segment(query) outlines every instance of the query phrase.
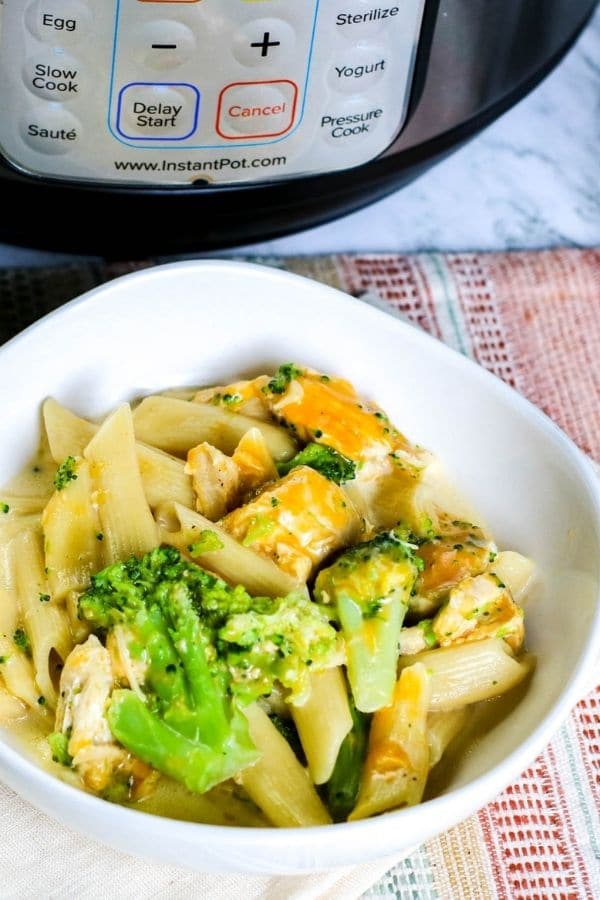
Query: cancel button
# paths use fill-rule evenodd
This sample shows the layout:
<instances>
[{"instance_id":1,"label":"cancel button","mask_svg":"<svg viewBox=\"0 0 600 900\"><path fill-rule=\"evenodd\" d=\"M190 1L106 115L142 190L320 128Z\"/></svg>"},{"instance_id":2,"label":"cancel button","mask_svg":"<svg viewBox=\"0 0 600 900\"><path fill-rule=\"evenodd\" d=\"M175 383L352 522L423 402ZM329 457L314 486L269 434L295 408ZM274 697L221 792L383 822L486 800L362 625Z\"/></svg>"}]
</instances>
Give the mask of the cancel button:
<instances>
[{"instance_id":1,"label":"cancel button","mask_svg":"<svg viewBox=\"0 0 600 900\"><path fill-rule=\"evenodd\" d=\"M283 135L291 129L295 120L298 90L294 82L286 80L279 81L236 83L229 85L220 92L217 118L217 131L220 136L228 140L239 140L251 138L265 138Z\"/></svg>"}]
</instances>

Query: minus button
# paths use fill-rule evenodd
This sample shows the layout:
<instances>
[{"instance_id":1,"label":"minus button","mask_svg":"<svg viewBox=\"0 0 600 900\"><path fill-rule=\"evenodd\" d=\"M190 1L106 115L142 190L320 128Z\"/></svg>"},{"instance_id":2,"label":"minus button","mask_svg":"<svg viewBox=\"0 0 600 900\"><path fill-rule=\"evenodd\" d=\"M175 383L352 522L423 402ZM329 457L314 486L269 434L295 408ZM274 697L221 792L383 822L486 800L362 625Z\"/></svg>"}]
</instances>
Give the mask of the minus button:
<instances>
[{"instance_id":1,"label":"minus button","mask_svg":"<svg viewBox=\"0 0 600 900\"><path fill-rule=\"evenodd\" d=\"M164 44L154 43L150 46L154 49L168 50L175 49L177 48L177 44Z\"/></svg>"}]
</instances>

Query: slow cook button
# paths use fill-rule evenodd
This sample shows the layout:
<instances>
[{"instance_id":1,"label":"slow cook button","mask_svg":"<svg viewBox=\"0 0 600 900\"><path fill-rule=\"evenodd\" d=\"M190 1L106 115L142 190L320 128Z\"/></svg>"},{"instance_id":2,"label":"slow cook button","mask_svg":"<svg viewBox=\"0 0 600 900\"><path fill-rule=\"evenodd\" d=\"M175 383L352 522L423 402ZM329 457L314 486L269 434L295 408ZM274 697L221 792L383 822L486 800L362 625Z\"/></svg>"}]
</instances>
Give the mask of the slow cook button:
<instances>
[{"instance_id":1,"label":"slow cook button","mask_svg":"<svg viewBox=\"0 0 600 900\"><path fill-rule=\"evenodd\" d=\"M33 35L42 41L50 43L54 46L69 47L76 44L91 32L92 16L90 9L78 0L37 0L28 6L25 16L27 26Z\"/></svg>"},{"instance_id":2,"label":"slow cook button","mask_svg":"<svg viewBox=\"0 0 600 900\"><path fill-rule=\"evenodd\" d=\"M200 93L195 86L187 83L146 83L134 82L124 86L119 92L116 125L120 135L128 139L136 139L170 141L179 141L190 137L195 131L197 126L200 106Z\"/></svg>"},{"instance_id":3,"label":"slow cook button","mask_svg":"<svg viewBox=\"0 0 600 900\"><path fill-rule=\"evenodd\" d=\"M338 145L342 142L349 141L353 142L368 139L375 131L384 113L382 108L375 106L371 107L367 106L368 100L362 97L360 103L358 97L329 113L322 115L320 125L328 142L334 145Z\"/></svg>"},{"instance_id":4,"label":"slow cook button","mask_svg":"<svg viewBox=\"0 0 600 900\"><path fill-rule=\"evenodd\" d=\"M328 78L329 83L334 90L345 93L355 93L359 91L366 91L380 82L387 72L388 64L383 48L367 43L357 45L344 54L340 54L330 70Z\"/></svg>"},{"instance_id":5,"label":"slow cook button","mask_svg":"<svg viewBox=\"0 0 600 900\"><path fill-rule=\"evenodd\" d=\"M82 92L81 75L81 69L79 61L58 50L53 50L27 60L23 68L23 78L26 85L33 94L48 100L52 100L62 102L78 98Z\"/></svg>"},{"instance_id":6,"label":"slow cook button","mask_svg":"<svg viewBox=\"0 0 600 900\"><path fill-rule=\"evenodd\" d=\"M293 81L287 80L258 82L237 82L229 85L222 90L219 98L216 127L217 133L223 138L230 140L240 140L250 138L269 138L283 135L291 129L295 119L298 95L298 87Z\"/></svg>"},{"instance_id":7,"label":"slow cook button","mask_svg":"<svg viewBox=\"0 0 600 900\"><path fill-rule=\"evenodd\" d=\"M47 104L25 114L22 118L20 124L20 132L25 143L31 148L41 153L51 155L58 155L66 153L74 149L81 137L82 130L80 121L69 111L59 104Z\"/></svg>"}]
</instances>

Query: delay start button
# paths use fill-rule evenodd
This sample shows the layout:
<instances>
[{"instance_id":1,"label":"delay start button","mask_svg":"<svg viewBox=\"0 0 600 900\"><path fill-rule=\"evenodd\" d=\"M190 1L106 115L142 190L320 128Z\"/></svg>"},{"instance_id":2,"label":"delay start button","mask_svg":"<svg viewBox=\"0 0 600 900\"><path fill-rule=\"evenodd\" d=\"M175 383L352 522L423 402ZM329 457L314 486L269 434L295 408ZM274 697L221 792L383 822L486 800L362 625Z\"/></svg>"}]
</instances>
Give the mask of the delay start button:
<instances>
[{"instance_id":1,"label":"delay start button","mask_svg":"<svg viewBox=\"0 0 600 900\"><path fill-rule=\"evenodd\" d=\"M200 92L194 85L187 83L167 83L133 82L122 87L118 96L116 119L116 129L123 138L163 141L179 141L187 139L195 132L198 122L200 103Z\"/></svg>"},{"instance_id":2,"label":"delay start button","mask_svg":"<svg viewBox=\"0 0 600 900\"><path fill-rule=\"evenodd\" d=\"M216 130L221 137L230 140L242 140L250 138L271 138L281 136L290 130L295 121L298 96L298 88L294 81L284 79L268 81L238 82L226 86L220 93L217 112Z\"/></svg>"}]
</instances>

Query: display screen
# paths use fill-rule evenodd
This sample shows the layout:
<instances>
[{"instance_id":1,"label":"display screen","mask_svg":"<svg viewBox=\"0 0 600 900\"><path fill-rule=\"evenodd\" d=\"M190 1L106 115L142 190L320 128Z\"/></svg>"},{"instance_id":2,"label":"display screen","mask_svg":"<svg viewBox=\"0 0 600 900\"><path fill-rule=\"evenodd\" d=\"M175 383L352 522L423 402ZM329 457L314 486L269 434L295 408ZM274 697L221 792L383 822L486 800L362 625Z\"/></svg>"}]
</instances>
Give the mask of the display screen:
<instances>
[{"instance_id":1,"label":"display screen","mask_svg":"<svg viewBox=\"0 0 600 900\"><path fill-rule=\"evenodd\" d=\"M37 174L98 181L163 184L256 182L303 174L334 171L357 166L380 155L396 137L405 120L425 0L405 0L380 4L366 0L160 0L32 0L5 0L0 5L0 144L4 156L21 170Z\"/></svg>"}]
</instances>

